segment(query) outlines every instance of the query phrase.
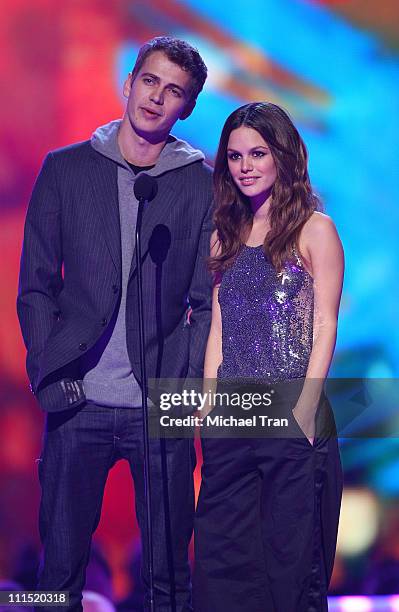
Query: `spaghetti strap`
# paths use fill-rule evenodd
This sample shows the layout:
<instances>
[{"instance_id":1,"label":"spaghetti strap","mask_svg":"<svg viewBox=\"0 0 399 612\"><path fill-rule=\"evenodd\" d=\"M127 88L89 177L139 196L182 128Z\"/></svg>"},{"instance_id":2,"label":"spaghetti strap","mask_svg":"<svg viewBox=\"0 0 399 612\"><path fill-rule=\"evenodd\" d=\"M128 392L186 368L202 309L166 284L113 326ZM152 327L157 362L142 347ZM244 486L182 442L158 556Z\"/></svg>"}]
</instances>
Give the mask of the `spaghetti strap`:
<instances>
[{"instance_id":1,"label":"spaghetti strap","mask_svg":"<svg viewBox=\"0 0 399 612\"><path fill-rule=\"evenodd\" d=\"M295 244L292 247L292 253L298 265L302 268L304 268L303 262L302 261L298 253L298 251Z\"/></svg>"}]
</instances>

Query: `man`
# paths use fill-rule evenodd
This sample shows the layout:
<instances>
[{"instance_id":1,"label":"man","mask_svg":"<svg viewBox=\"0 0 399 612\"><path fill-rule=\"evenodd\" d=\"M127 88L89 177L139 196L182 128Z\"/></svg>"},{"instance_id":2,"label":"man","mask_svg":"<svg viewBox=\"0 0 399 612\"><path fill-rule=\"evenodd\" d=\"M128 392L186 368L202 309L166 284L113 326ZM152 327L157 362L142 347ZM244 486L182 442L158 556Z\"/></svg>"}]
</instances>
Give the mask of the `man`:
<instances>
[{"instance_id":1,"label":"man","mask_svg":"<svg viewBox=\"0 0 399 612\"><path fill-rule=\"evenodd\" d=\"M143 581L148 586L143 466L139 339L134 238L138 204L133 193L134 182L143 170L157 180L159 191L144 213L142 228L142 251L147 377L179 378L201 376L210 316L210 281L206 268L211 229L211 172L200 152L169 134L176 121L190 116L208 73L198 52L182 40L159 36L143 46L122 90L128 102L123 119L97 129L90 140L48 154L38 177L27 212L18 297L18 313L27 350L27 368L33 391L48 414L39 474L42 490L40 513L40 531L44 552L39 581L40 590L70 591L70 610L82 610L81 597L92 534L98 525L105 482L110 468L120 457L128 459L135 486L136 508L143 544ZM151 467L154 556L155 610L191 611L190 579L187 552L192 530L194 498L192 473L196 459L191 440L151 440L150 459ZM193 312L187 324L187 301Z\"/></svg>"}]
</instances>

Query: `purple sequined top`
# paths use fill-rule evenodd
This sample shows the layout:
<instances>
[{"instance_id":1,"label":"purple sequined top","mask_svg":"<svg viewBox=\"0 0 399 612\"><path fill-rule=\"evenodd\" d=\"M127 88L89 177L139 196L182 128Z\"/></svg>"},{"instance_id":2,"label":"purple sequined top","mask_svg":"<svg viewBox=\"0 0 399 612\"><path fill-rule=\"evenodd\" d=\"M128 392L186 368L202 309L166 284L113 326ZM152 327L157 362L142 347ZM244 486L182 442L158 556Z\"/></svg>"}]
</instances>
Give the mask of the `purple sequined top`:
<instances>
[{"instance_id":1,"label":"purple sequined top","mask_svg":"<svg viewBox=\"0 0 399 612\"><path fill-rule=\"evenodd\" d=\"M223 360L218 371L218 379L253 378L260 378L272 381L300 378L305 376L312 347L313 329L313 279L304 268L298 256L291 262L287 263L283 272L277 273L265 254L262 245L255 247L244 245L235 262L223 275L219 291L219 300L222 318L222 346Z\"/></svg>"}]
</instances>

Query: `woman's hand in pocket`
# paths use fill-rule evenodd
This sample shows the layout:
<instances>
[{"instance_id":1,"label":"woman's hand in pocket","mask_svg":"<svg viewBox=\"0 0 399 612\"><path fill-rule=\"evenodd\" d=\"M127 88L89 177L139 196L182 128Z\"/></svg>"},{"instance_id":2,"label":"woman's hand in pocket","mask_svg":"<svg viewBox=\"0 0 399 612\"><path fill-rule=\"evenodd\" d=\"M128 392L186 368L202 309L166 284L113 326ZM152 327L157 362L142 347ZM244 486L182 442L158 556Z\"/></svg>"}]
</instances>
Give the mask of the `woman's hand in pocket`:
<instances>
[{"instance_id":1,"label":"woman's hand in pocket","mask_svg":"<svg viewBox=\"0 0 399 612\"><path fill-rule=\"evenodd\" d=\"M309 407L304 408L298 404L297 404L292 412L294 417L303 433L307 438L312 446L314 441L315 435L315 410L309 409Z\"/></svg>"}]
</instances>

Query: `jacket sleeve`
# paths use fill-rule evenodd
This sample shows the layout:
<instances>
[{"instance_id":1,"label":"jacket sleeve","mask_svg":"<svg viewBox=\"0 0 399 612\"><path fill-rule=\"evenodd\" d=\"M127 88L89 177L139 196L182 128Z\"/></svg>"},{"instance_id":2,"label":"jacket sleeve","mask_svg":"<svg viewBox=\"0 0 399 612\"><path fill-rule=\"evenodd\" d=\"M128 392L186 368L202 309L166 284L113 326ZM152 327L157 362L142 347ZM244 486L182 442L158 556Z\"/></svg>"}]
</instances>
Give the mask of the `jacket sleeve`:
<instances>
[{"instance_id":1,"label":"jacket sleeve","mask_svg":"<svg viewBox=\"0 0 399 612\"><path fill-rule=\"evenodd\" d=\"M213 228L213 201L211 201L203 221L200 236L195 266L188 297L192 312L190 318L191 331L189 361L188 378L202 378L203 374L204 360L206 345L209 333L211 317L212 283L211 275L207 267L207 260L210 254L210 241Z\"/></svg>"},{"instance_id":2,"label":"jacket sleeve","mask_svg":"<svg viewBox=\"0 0 399 612\"><path fill-rule=\"evenodd\" d=\"M53 326L59 315L57 303L57 298L63 286L62 267L61 211L59 192L57 188L53 154L49 153L45 159L35 184L29 204L26 218L20 269L17 310L22 333L27 350L27 370L33 392L36 391L38 381L40 357Z\"/></svg>"}]
</instances>

